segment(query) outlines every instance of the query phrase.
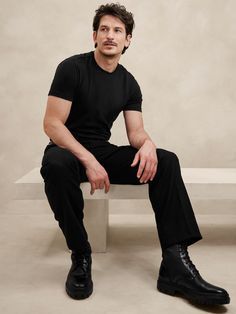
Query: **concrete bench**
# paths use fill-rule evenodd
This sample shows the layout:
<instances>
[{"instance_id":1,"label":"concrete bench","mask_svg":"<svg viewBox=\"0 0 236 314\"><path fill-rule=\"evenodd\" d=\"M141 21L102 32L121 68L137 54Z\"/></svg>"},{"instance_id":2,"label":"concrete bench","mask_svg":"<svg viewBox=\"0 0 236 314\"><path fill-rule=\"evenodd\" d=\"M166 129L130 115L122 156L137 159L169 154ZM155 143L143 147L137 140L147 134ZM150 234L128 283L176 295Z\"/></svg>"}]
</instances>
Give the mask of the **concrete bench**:
<instances>
[{"instance_id":1,"label":"concrete bench","mask_svg":"<svg viewBox=\"0 0 236 314\"><path fill-rule=\"evenodd\" d=\"M109 212L109 200L120 199L148 199L148 184L140 185L123 185L111 184L109 192L107 194L102 190L96 190L94 194L90 195L90 182L81 183L81 188L83 192L84 201L85 205L84 210L84 220L85 226L88 232L89 240L92 246L93 252L106 252ZM181 173L187 189L192 198L198 199L209 198L235 198L236 194L236 168L181 168ZM15 199L22 200L32 200L45 199L44 187L43 180L39 172L40 168L35 168L15 182Z\"/></svg>"}]
</instances>

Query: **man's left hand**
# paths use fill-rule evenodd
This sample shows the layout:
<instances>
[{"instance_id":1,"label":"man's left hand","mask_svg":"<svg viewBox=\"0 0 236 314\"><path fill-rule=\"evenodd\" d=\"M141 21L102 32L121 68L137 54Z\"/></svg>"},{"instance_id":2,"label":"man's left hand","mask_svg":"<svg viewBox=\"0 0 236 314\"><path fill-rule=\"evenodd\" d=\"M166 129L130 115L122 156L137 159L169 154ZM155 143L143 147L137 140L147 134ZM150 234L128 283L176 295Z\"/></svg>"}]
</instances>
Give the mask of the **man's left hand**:
<instances>
[{"instance_id":1,"label":"man's left hand","mask_svg":"<svg viewBox=\"0 0 236 314\"><path fill-rule=\"evenodd\" d=\"M149 180L151 180L152 181L156 173L157 169L158 161L157 157L156 148L154 144L151 140L145 140L144 144L141 147L135 155L135 157L131 165L131 167L133 167L137 165L140 159L139 167L137 173L137 177L140 178L140 183L145 183Z\"/></svg>"}]
</instances>

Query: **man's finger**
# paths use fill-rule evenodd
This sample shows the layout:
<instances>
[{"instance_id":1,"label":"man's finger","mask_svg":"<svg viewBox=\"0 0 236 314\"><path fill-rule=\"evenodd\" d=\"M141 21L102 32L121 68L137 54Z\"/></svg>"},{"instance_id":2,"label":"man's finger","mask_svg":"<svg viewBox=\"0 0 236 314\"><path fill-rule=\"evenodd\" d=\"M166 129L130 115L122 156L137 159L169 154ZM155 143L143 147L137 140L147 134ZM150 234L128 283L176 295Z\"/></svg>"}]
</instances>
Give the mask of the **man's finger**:
<instances>
[{"instance_id":1,"label":"man's finger","mask_svg":"<svg viewBox=\"0 0 236 314\"><path fill-rule=\"evenodd\" d=\"M139 155L137 152L136 154L133 161L131 165L132 167L136 165L137 165L137 164L139 160Z\"/></svg>"},{"instance_id":2,"label":"man's finger","mask_svg":"<svg viewBox=\"0 0 236 314\"><path fill-rule=\"evenodd\" d=\"M143 171L145 164L145 160L141 160L139 166L137 174L138 179L140 177Z\"/></svg>"},{"instance_id":3,"label":"man's finger","mask_svg":"<svg viewBox=\"0 0 236 314\"><path fill-rule=\"evenodd\" d=\"M105 193L108 193L110 187L110 183L108 177L105 181Z\"/></svg>"},{"instance_id":4,"label":"man's finger","mask_svg":"<svg viewBox=\"0 0 236 314\"><path fill-rule=\"evenodd\" d=\"M140 180L141 183L145 182L150 178L151 174L151 170L150 166L151 168L150 162L147 161L145 165L145 167L144 171Z\"/></svg>"},{"instance_id":5,"label":"man's finger","mask_svg":"<svg viewBox=\"0 0 236 314\"><path fill-rule=\"evenodd\" d=\"M96 187L95 183L91 183L91 189L90 194L92 195L94 192L96 188Z\"/></svg>"},{"instance_id":6,"label":"man's finger","mask_svg":"<svg viewBox=\"0 0 236 314\"><path fill-rule=\"evenodd\" d=\"M157 169L157 164L156 164L153 171L153 174L150 179L152 181L155 175L156 175Z\"/></svg>"},{"instance_id":7,"label":"man's finger","mask_svg":"<svg viewBox=\"0 0 236 314\"><path fill-rule=\"evenodd\" d=\"M156 165L154 164L152 164L152 166L149 172L149 174L145 181L145 183L150 180L152 179L153 176L154 178L156 170Z\"/></svg>"},{"instance_id":8,"label":"man's finger","mask_svg":"<svg viewBox=\"0 0 236 314\"><path fill-rule=\"evenodd\" d=\"M99 189L103 189L104 187L104 181L101 181L99 184Z\"/></svg>"}]
</instances>

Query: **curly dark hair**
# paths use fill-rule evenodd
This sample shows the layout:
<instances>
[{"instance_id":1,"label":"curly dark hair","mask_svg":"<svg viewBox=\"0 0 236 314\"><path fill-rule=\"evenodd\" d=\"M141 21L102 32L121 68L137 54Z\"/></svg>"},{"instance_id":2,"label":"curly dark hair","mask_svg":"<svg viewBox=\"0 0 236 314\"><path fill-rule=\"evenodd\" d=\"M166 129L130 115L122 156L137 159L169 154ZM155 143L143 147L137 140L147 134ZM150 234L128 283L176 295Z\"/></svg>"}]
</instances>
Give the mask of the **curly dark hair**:
<instances>
[{"instance_id":1,"label":"curly dark hair","mask_svg":"<svg viewBox=\"0 0 236 314\"><path fill-rule=\"evenodd\" d=\"M132 13L127 11L126 8L118 3L107 3L106 5L102 5L96 10L95 11L96 13L93 20L93 31L97 31L99 27L100 21L101 18L105 15L111 15L116 17L120 19L125 25L126 32L126 36L130 34L132 38L132 32L135 25ZM123 54L128 47L124 47L122 54ZM97 45L95 43L95 49Z\"/></svg>"}]
</instances>

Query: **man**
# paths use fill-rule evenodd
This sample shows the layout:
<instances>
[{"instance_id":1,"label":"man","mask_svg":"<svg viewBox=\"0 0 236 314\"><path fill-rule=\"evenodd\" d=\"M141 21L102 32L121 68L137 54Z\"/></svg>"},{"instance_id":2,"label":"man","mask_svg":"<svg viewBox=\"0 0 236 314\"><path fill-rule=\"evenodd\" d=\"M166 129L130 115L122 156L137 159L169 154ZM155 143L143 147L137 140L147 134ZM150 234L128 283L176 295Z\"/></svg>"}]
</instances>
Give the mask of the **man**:
<instances>
[{"instance_id":1,"label":"man","mask_svg":"<svg viewBox=\"0 0 236 314\"><path fill-rule=\"evenodd\" d=\"M93 21L93 37L96 51L72 56L62 61L58 66L49 92L44 122L44 130L51 140L44 153L41 172L44 179L47 198L67 242L68 248L72 250L71 256L72 264L67 277L65 287L69 296L75 299L81 299L89 297L93 291L91 248L83 222L83 196L80 187L81 182L90 181L92 195L96 189L104 189L107 194L111 183L122 184L148 184L150 201L154 212L163 256L157 282L158 291L172 295L179 291L184 298L203 304L229 304L229 295L224 289L212 285L203 280L198 271L190 259L186 247L202 239L181 175L179 161L175 153L157 147L144 129L141 109L142 95L137 81L119 62L121 56L130 45L134 23L132 13L126 11L125 7L118 4L107 4L99 7ZM110 130L114 121L122 110L130 145L119 146L109 143Z\"/></svg>"}]
</instances>

